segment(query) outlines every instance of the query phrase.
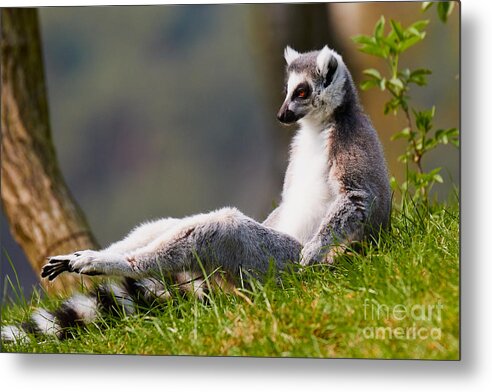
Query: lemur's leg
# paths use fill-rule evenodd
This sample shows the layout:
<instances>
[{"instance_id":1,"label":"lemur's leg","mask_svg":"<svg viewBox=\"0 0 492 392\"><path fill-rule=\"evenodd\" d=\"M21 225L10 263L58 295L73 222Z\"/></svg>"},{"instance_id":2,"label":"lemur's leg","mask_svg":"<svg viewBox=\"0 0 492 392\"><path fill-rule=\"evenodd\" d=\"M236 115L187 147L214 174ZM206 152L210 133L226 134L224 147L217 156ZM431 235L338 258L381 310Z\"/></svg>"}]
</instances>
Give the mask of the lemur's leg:
<instances>
[{"instance_id":1,"label":"lemur's leg","mask_svg":"<svg viewBox=\"0 0 492 392\"><path fill-rule=\"evenodd\" d=\"M275 263L278 269L282 269L287 261L298 261L301 245L294 238L269 228L247 217L234 208L224 208L217 211L181 219L163 234L147 245L121 254L104 251L82 251L69 255L52 257L47 265L43 267L42 276L47 277L51 280L64 271L93 275L99 274L124 276L134 278L141 278L155 274L187 270L211 272L218 268L233 276L238 276L243 271L260 274L267 272L270 261Z\"/></svg>"},{"instance_id":2,"label":"lemur's leg","mask_svg":"<svg viewBox=\"0 0 492 392\"><path fill-rule=\"evenodd\" d=\"M301 265L308 265L318 263L323 263L332 264L335 256L345 250L350 243L363 240L365 231L368 225L368 219L370 210L369 195L363 191L351 191L337 199L322 222L316 235L308 242L304 246L301 253Z\"/></svg>"},{"instance_id":3,"label":"lemur's leg","mask_svg":"<svg viewBox=\"0 0 492 392\"><path fill-rule=\"evenodd\" d=\"M113 253L122 253L137 249L150 243L157 238L162 235L176 225L181 220L172 218L165 218L159 220L148 222L136 227L123 239L108 246L105 251Z\"/></svg>"},{"instance_id":4,"label":"lemur's leg","mask_svg":"<svg viewBox=\"0 0 492 392\"><path fill-rule=\"evenodd\" d=\"M107 260L117 260L121 258L122 254L139 248L149 244L157 238L165 233L180 221L179 219L169 218L162 219L146 223L136 227L123 239L110 245L102 251L85 250L72 253L73 254L55 256L50 258L51 267L46 269L53 277L57 275L57 271L65 268L64 264L74 259L83 255L86 257L96 257L103 252ZM47 276L43 269L41 276L43 277Z\"/></svg>"}]
</instances>

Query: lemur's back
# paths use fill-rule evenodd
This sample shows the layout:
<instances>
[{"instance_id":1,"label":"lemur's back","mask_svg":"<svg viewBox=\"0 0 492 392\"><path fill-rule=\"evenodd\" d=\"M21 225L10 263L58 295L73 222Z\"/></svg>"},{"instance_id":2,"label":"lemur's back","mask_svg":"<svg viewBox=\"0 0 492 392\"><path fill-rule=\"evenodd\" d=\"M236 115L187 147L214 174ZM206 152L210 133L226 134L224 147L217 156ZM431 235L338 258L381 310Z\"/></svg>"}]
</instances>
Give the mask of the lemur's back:
<instances>
[{"instance_id":1,"label":"lemur's back","mask_svg":"<svg viewBox=\"0 0 492 392\"><path fill-rule=\"evenodd\" d=\"M371 196L370 214L367 226L370 230L367 234L380 227L386 228L389 223L391 204L391 194L386 165L381 144L375 131L366 115L361 110L356 115L357 121L348 123L333 135L333 160L336 166L337 176L343 185L344 190L358 190L366 192Z\"/></svg>"}]
</instances>

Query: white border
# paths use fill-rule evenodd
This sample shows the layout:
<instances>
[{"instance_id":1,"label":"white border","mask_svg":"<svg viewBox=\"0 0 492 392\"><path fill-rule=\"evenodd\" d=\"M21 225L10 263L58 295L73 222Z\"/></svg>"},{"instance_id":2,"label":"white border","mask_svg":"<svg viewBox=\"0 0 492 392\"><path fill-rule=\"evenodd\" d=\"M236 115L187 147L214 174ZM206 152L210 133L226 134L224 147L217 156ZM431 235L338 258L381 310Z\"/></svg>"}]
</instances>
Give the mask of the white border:
<instances>
[{"instance_id":1,"label":"white border","mask_svg":"<svg viewBox=\"0 0 492 392\"><path fill-rule=\"evenodd\" d=\"M492 275L491 232L490 184L492 179L490 160L492 141L492 127L489 126L492 99L491 70L492 2L481 0L462 0L462 6L462 217L462 362L360 360L322 360L226 358L163 357L68 355L42 355L0 354L0 384L3 390L55 390L68 389L72 392L109 389L118 391L178 390L221 391L256 391L261 390L302 392L307 391L352 390L368 392L373 391L485 391L492 385L491 346L492 327L491 284ZM163 1L45 1L1 0L0 6L26 6L163 4ZM196 1L183 1L179 3L200 3Z\"/></svg>"}]
</instances>

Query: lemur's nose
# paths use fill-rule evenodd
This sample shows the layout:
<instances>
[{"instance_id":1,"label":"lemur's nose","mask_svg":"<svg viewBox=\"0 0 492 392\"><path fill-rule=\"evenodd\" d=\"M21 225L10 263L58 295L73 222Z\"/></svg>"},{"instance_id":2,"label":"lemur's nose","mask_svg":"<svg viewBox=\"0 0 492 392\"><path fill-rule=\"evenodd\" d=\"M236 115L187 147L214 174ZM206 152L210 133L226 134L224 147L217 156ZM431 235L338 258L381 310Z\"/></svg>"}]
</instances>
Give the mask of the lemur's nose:
<instances>
[{"instance_id":1,"label":"lemur's nose","mask_svg":"<svg viewBox=\"0 0 492 392\"><path fill-rule=\"evenodd\" d=\"M285 124L290 124L296 121L296 117L293 111L286 109L288 110L280 110L278 114L277 115L277 119L281 122Z\"/></svg>"}]
</instances>

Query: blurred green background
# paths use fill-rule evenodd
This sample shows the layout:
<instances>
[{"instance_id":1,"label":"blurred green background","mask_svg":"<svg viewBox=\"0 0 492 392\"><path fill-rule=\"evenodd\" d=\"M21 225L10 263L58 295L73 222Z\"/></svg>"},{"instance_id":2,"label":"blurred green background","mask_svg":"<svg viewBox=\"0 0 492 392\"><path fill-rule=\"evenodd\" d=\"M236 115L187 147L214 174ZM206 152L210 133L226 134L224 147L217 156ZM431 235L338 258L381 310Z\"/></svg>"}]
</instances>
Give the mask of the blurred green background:
<instances>
[{"instance_id":1,"label":"blurred green background","mask_svg":"<svg viewBox=\"0 0 492 392\"><path fill-rule=\"evenodd\" d=\"M140 222L162 216L182 216L230 205L259 220L263 220L279 198L292 128L284 128L275 122L275 114L283 99L283 48L288 44L299 50L319 49L326 43L342 54L357 83L362 80L362 70L371 67L383 68L376 58L358 52L351 39L355 34L369 34L381 15L401 21L405 26L419 19L431 19L424 42L412 48L401 61L408 67L425 67L433 70L428 87L411 90L414 105L419 108L437 106L436 127L459 127L459 9L455 10L447 24L441 23L432 9L424 14L420 13L420 3L382 3L211 5L43 8L40 15L52 129L61 169L72 192L84 211L99 242L104 246L119 239ZM404 151L403 143L390 141L390 135L404 127L404 118L383 115L384 92L372 90L361 94L361 99L382 139L391 174L402 180L405 168L395 159ZM442 166L445 183L436 187L439 199L447 200L453 183L459 184L459 151L450 147L441 147L424 161L424 167ZM11 238L6 220L2 219L2 246L14 262L25 293L29 294L37 280L19 248ZM2 280L13 273L2 253Z\"/></svg>"}]
</instances>

